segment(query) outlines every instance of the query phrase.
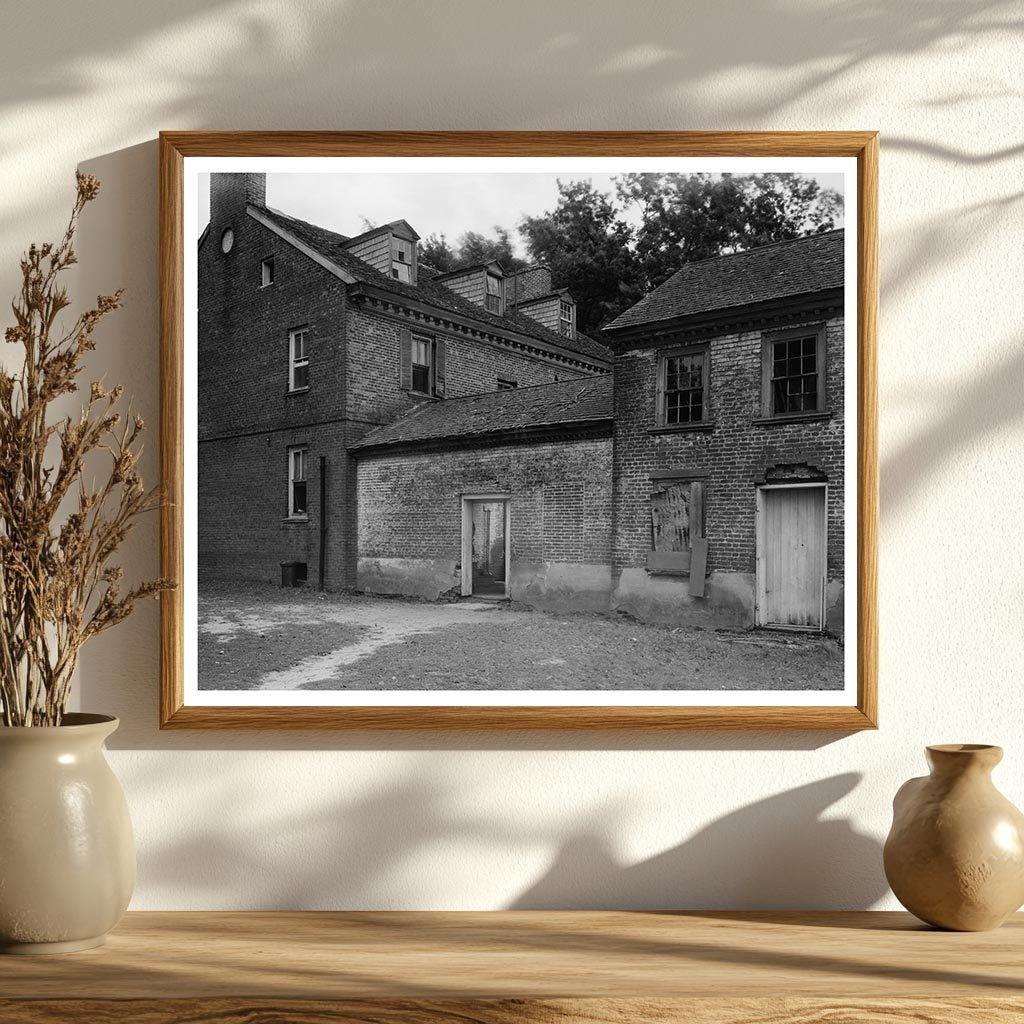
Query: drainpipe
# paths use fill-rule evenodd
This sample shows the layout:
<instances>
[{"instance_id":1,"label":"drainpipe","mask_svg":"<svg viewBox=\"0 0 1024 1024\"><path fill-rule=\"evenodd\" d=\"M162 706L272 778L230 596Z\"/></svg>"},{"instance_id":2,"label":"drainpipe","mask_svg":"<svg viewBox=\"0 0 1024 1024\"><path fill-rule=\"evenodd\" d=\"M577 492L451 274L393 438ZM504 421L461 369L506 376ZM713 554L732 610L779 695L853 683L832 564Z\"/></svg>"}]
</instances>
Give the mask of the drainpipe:
<instances>
[{"instance_id":1,"label":"drainpipe","mask_svg":"<svg viewBox=\"0 0 1024 1024\"><path fill-rule=\"evenodd\" d=\"M326 510L327 506L326 493L326 459L325 455L319 455L320 519L319 542L318 590L323 592L325 583L326 544L327 532L327 525Z\"/></svg>"}]
</instances>

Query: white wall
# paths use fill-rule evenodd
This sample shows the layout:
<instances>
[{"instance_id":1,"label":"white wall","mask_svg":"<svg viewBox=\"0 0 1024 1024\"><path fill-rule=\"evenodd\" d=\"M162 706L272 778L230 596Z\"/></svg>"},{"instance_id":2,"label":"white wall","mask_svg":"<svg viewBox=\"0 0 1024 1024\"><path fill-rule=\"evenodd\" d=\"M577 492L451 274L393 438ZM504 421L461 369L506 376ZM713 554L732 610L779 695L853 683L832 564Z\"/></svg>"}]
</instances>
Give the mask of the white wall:
<instances>
[{"instance_id":1,"label":"white wall","mask_svg":"<svg viewBox=\"0 0 1024 1024\"><path fill-rule=\"evenodd\" d=\"M476 908L556 906L864 908L894 906L881 874L880 851L896 786L922 769L926 742L986 740L1008 748L997 779L1011 798L1024 805L1024 448L1021 35L1009 28L1015 4L964 0L840 4L794 0L562 4L523 0L513 8L487 0L405 3L388 0L98 1L87 6L39 0L5 6L0 52L0 295L14 294L19 250L59 233L78 164L101 177L105 189L84 220L78 298L125 285L129 306L106 326L94 366L126 384L155 428L158 416L157 133L160 129L547 128L576 129L879 129L881 133L881 731L867 734L548 734L159 733L157 719L157 614L153 605L94 645L82 665L81 704L122 717L110 756L128 791L138 836L140 871L135 908ZM131 543L129 568L152 575L158 565L155 521ZM155 478L154 436L145 468Z\"/></svg>"}]
</instances>

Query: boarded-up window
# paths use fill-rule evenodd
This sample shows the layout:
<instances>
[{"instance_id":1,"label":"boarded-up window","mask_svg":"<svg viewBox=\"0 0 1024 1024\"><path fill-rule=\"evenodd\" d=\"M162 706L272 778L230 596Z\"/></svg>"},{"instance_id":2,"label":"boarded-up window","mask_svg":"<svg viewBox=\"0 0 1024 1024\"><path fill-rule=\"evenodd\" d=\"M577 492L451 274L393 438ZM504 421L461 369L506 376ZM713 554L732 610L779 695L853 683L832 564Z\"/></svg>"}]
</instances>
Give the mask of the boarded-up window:
<instances>
[{"instance_id":1,"label":"boarded-up window","mask_svg":"<svg viewBox=\"0 0 1024 1024\"><path fill-rule=\"evenodd\" d=\"M656 571L689 572L694 539L703 538L703 483L695 480L660 480L650 497L651 535L651 549L648 556L647 568Z\"/></svg>"},{"instance_id":2,"label":"boarded-up window","mask_svg":"<svg viewBox=\"0 0 1024 1024\"><path fill-rule=\"evenodd\" d=\"M652 537L652 549L656 551L686 551L690 546L690 483L674 483L651 495Z\"/></svg>"}]
</instances>

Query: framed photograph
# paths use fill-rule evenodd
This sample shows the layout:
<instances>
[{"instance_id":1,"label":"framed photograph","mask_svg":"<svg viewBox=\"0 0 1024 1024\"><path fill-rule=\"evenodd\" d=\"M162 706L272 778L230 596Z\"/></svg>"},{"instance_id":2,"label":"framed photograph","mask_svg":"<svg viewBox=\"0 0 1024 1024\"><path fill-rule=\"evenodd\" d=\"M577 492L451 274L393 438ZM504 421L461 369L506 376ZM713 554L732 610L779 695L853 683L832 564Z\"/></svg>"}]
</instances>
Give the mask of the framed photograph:
<instances>
[{"instance_id":1,"label":"framed photograph","mask_svg":"<svg viewBox=\"0 0 1024 1024\"><path fill-rule=\"evenodd\" d=\"M402 133L163 133L161 143L163 573L180 583L162 598L162 727L871 729L877 726L876 133Z\"/></svg>"}]
</instances>

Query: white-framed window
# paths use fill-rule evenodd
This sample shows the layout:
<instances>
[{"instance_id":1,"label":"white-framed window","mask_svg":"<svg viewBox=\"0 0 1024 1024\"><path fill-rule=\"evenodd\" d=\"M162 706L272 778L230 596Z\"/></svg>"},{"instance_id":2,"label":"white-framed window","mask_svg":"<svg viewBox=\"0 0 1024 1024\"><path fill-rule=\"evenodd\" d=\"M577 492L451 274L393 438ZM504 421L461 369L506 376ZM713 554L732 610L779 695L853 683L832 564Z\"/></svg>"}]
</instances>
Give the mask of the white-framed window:
<instances>
[{"instance_id":1,"label":"white-framed window","mask_svg":"<svg viewBox=\"0 0 1024 1024\"><path fill-rule=\"evenodd\" d=\"M486 309L493 313L502 314L503 282L502 278L494 274L486 273Z\"/></svg>"},{"instance_id":2,"label":"white-framed window","mask_svg":"<svg viewBox=\"0 0 1024 1024\"><path fill-rule=\"evenodd\" d=\"M288 448L288 514L290 518L304 518L308 515L307 492L307 462L308 450L305 446Z\"/></svg>"},{"instance_id":3,"label":"white-framed window","mask_svg":"<svg viewBox=\"0 0 1024 1024\"><path fill-rule=\"evenodd\" d=\"M562 301L560 302L559 319L560 331L563 336L574 337L574 304Z\"/></svg>"},{"instance_id":4,"label":"white-framed window","mask_svg":"<svg viewBox=\"0 0 1024 1024\"><path fill-rule=\"evenodd\" d=\"M294 391L307 389L309 385L309 371L308 328L300 328L289 332L289 390Z\"/></svg>"},{"instance_id":5,"label":"white-framed window","mask_svg":"<svg viewBox=\"0 0 1024 1024\"><path fill-rule=\"evenodd\" d=\"M392 278L407 283L412 283L413 249L413 243L405 239L393 238Z\"/></svg>"},{"instance_id":6,"label":"white-framed window","mask_svg":"<svg viewBox=\"0 0 1024 1024\"><path fill-rule=\"evenodd\" d=\"M263 260L261 264L261 287L266 287L274 283L274 259L271 257Z\"/></svg>"}]
</instances>

